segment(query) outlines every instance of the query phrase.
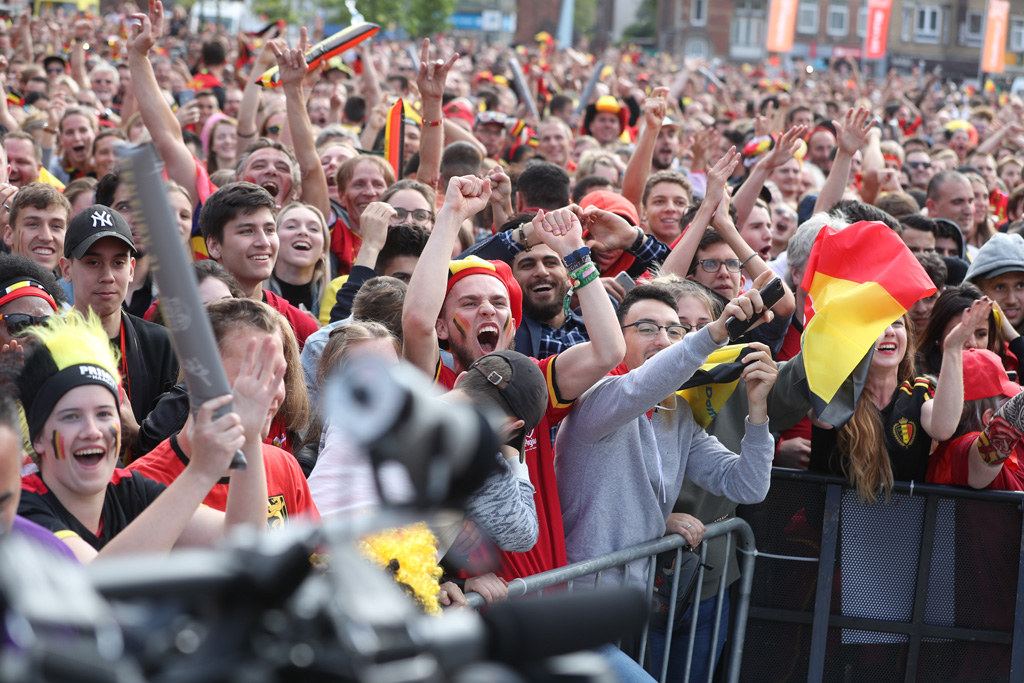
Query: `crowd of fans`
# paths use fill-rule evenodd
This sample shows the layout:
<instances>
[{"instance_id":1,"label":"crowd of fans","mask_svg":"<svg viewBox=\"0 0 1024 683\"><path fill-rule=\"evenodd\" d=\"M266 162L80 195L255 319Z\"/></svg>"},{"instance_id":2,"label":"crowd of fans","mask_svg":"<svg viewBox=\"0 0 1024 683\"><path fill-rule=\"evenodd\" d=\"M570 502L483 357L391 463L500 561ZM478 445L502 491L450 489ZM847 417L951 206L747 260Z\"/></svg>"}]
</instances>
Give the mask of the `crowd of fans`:
<instances>
[{"instance_id":1,"label":"crowd of fans","mask_svg":"<svg viewBox=\"0 0 1024 683\"><path fill-rule=\"evenodd\" d=\"M467 403L505 415L497 472L470 499L464 519L437 530L446 569L439 600L457 605L470 590L493 602L507 594L507 581L675 532L697 548L706 526L766 497L772 465L844 475L863 500L882 504L895 480L1024 491L1018 460L1024 420L1018 377L1024 320L1024 102L992 90L974 93L933 73L896 74L870 81L841 59L824 71L697 62L616 50L603 55L595 88L585 93L597 59L546 40L517 50L442 36L411 51L406 43L371 40L309 72L302 54L316 27L291 46L275 32L229 36L215 26L191 35L182 9L153 1L141 11L128 4L107 17L23 16L0 34L0 177L4 254L0 255L2 517L4 524L80 559L216 542L228 527L277 528L294 520L357 514L382 503L367 457L324 409L325 384L353 359L407 360L447 392L441 400ZM809 257L821 230L878 222L903 240L878 246L910 251L936 288L901 315L894 313L872 348L864 389L845 425L824 424L813 415L801 353ZM165 166L174 226L190 256L234 393L234 412L214 418L222 397L192 415L161 310L153 263L136 224L131 185L118 173L118 143L152 142ZM678 390L729 338L726 320L760 320L733 343L746 345L737 387L707 420L699 418ZM693 675L705 678L722 645L710 643L714 594L706 590L692 606L707 653L694 661ZM403 98L403 157L383 153L389 105ZM736 561L711 541L708 578L737 579ZM410 495L408 474L385 470L379 480L389 500ZM784 294L769 312L758 292L779 276ZM608 655L628 681L647 676L609 648ZM223 478L230 456L241 448L250 466ZM455 570L488 555L493 571L480 575ZM277 65L281 87L263 88L258 77ZM514 81L511 60L521 59L526 80Z\"/></svg>"}]
</instances>

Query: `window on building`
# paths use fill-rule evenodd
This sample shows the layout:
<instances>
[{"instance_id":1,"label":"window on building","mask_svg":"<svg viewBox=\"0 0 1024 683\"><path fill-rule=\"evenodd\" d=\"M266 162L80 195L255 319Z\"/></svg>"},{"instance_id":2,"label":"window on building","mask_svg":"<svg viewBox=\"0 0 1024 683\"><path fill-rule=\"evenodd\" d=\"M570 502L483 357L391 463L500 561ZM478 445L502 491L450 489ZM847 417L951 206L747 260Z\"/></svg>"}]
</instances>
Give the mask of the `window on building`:
<instances>
[{"instance_id":1,"label":"window on building","mask_svg":"<svg viewBox=\"0 0 1024 683\"><path fill-rule=\"evenodd\" d=\"M864 2L858 10L856 31L858 37L863 38L867 36L867 30L868 8Z\"/></svg>"},{"instance_id":2,"label":"window on building","mask_svg":"<svg viewBox=\"0 0 1024 683\"><path fill-rule=\"evenodd\" d=\"M730 35L731 39L730 54L735 58L758 58L764 56L766 4L765 0L737 0L735 5Z\"/></svg>"},{"instance_id":3,"label":"window on building","mask_svg":"<svg viewBox=\"0 0 1024 683\"><path fill-rule=\"evenodd\" d=\"M798 11L796 27L797 32L804 34L817 34L818 30L819 14L818 4L815 2L801 2L798 6Z\"/></svg>"},{"instance_id":4,"label":"window on building","mask_svg":"<svg viewBox=\"0 0 1024 683\"><path fill-rule=\"evenodd\" d=\"M920 43L938 43L943 31L941 8L932 5L917 7L914 25L914 41Z\"/></svg>"},{"instance_id":5,"label":"window on building","mask_svg":"<svg viewBox=\"0 0 1024 683\"><path fill-rule=\"evenodd\" d=\"M687 40L684 47L684 55L686 58L699 59L707 59L711 56L708 42L704 39L699 37L695 37Z\"/></svg>"},{"instance_id":6,"label":"window on building","mask_svg":"<svg viewBox=\"0 0 1024 683\"><path fill-rule=\"evenodd\" d=\"M845 4L831 4L828 8L826 31L828 35L838 37L847 36L849 32L849 7Z\"/></svg>"},{"instance_id":7,"label":"window on building","mask_svg":"<svg viewBox=\"0 0 1024 683\"><path fill-rule=\"evenodd\" d=\"M707 22L707 17L708 13L707 6L708 0L691 0L691 12L690 23L694 26L705 26Z\"/></svg>"},{"instance_id":8,"label":"window on building","mask_svg":"<svg viewBox=\"0 0 1024 683\"><path fill-rule=\"evenodd\" d=\"M909 42L912 37L912 32L915 9L912 5L904 5L902 13L902 20L900 30L900 37L903 42Z\"/></svg>"},{"instance_id":9,"label":"window on building","mask_svg":"<svg viewBox=\"0 0 1024 683\"><path fill-rule=\"evenodd\" d=\"M1018 52L1024 51L1024 18L1011 18L1009 29L1009 48L1011 51Z\"/></svg>"}]
</instances>

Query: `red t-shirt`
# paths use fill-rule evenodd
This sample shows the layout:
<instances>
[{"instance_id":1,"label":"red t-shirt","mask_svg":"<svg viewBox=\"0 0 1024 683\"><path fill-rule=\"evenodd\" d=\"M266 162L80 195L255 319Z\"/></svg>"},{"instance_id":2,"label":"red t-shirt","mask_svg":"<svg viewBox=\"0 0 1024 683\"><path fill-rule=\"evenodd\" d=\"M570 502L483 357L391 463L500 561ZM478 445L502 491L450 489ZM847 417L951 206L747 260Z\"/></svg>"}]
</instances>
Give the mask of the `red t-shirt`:
<instances>
[{"instance_id":1,"label":"red t-shirt","mask_svg":"<svg viewBox=\"0 0 1024 683\"><path fill-rule=\"evenodd\" d=\"M301 351L307 338L319 329L317 321L309 314L302 311L294 306L281 296L263 289L263 296L264 302L282 314L287 319L295 334L299 349Z\"/></svg>"},{"instance_id":2,"label":"red t-shirt","mask_svg":"<svg viewBox=\"0 0 1024 683\"><path fill-rule=\"evenodd\" d=\"M530 551L520 553L514 552L498 551L501 567L494 572L506 580L532 575L566 565L567 561L561 510L553 465L554 453L550 430L570 412L572 402L562 401L558 396L555 378L555 355L543 360L533 359L544 374L548 385L548 406L542 421L525 438L525 460L529 470L530 480L535 489L535 504L539 527L538 541ZM454 387L457 374L439 361L435 381L437 385L449 390Z\"/></svg>"},{"instance_id":3,"label":"red t-shirt","mask_svg":"<svg viewBox=\"0 0 1024 683\"><path fill-rule=\"evenodd\" d=\"M969 486L969 461L971 447L981 432L971 432L963 436L942 443L930 457L926 479L930 483ZM1024 453L1019 442L1010 457L1005 463L995 478L986 488L996 490L1024 491L1024 473L1018 465Z\"/></svg>"},{"instance_id":4,"label":"red t-shirt","mask_svg":"<svg viewBox=\"0 0 1024 683\"><path fill-rule=\"evenodd\" d=\"M266 472L268 496L268 526L271 530L280 528L287 524L290 517L296 516L316 522L320 520L320 515L314 503L305 478L295 458L282 450L263 443L264 466ZM188 459L178 446L176 436L172 436L158 445L154 450L131 463L128 469L140 472L148 478L169 485L185 470ZM202 503L221 512L226 509L229 479L223 477L211 490Z\"/></svg>"}]
</instances>

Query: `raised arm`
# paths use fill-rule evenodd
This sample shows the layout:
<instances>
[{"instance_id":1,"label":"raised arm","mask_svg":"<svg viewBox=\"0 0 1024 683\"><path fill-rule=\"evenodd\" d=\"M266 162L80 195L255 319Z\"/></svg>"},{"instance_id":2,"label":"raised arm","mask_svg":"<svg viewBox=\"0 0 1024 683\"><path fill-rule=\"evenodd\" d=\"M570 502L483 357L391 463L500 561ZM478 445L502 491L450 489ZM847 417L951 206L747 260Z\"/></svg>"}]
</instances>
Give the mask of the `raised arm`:
<instances>
[{"instance_id":1,"label":"raised arm","mask_svg":"<svg viewBox=\"0 0 1024 683\"><path fill-rule=\"evenodd\" d=\"M571 278L584 284L574 285L590 341L573 346L560 354L555 362L559 396L565 401L574 400L620 363L625 353L625 344L615 311L604 289L596 282L598 275L596 266L588 256L572 265L566 264ZM578 250L584 248L581 223L576 208L567 207L548 213L540 212L533 221L535 235L564 260ZM598 210L587 213L580 212L588 222L603 222L612 219L613 214Z\"/></svg>"},{"instance_id":2,"label":"raised arm","mask_svg":"<svg viewBox=\"0 0 1024 683\"><path fill-rule=\"evenodd\" d=\"M180 125L163 97L148 57L150 51L162 33L164 21L164 9L161 0L149 0L149 12L132 14L131 35L128 42L128 63L142 120L166 168L168 176L188 190L193 205L198 202L196 162L183 141Z\"/></svg>"},{"instance_id":3,"label":"raised arm","mask_svg":"<svg viewBox=\"0 0 1024 683\"><path fill-rule=\"evenodd\" d=\"M966 343L971 339L978 328L986 326L994 304L987 296L972 303L969 309L965 309L958 324L952 328L943 341L943 351L940 372L933 400L925 402L921 411L921 424L927 434L937 442L945 441L953 437L961 417L964 399L963 352Z\"/></svg>"},{"instance_id":4,"label":"raised arm","mask_svg":"<svg viewBox=\"0 0 1024 683\"><path fill-rule=\"evenodd\" d=\"M260 76L274 64L275 56L273 45L275 41L268 41L263 46L251 67L248 80L243 91L243 97L240 104L237 131L237 150L240 155L243 151L258 138L258 116L260 97L263 89L259 82Z\"/></svg>"},{"instance_id":5,"label":"raised arm","mask_svg":"<svg viewBox=\"0 0 1024 683\"><path fill-rule=\"evenodd\" d=\"M95 28L89 19L80 19L75 21L72 29L73 39L69 58L70 74L74 81L82 88L87 89L91 88L86 68L85 48L88 41L95 38Z\"/></svg>"},{"instance_id":6,"label":"raised arm","mask_svg":"<svg viewBox=\"0 0 1024 683\"><path fill-rule=\"evenodd\" d=\"M316 150L314 133L305 103L303 84L308 72L305 57L307 46L307 35L306 26L300 29L300 41L297 49L284 49L271 42L278 63L282 86L286 97L286 110L293 150L298 161L301 177L301 200L319 209L324 216L330 215L330 201L327 180Z\"/></svg>"},{"instance_id":7,"label":"raised arm","mask_svg":"<svg viewBox=\"0 0 1024 683\"><path fill-rule=\"evenodd\" d=\"M404 343L402 356L433 378L439 357L439 348L436 333L436 322L443 306L447 287L447 273L451 256L462 222L480 211L486 206L490 193L490 181L472 176L455 177L450 180L443 207L438 214L433 228L409 283L402 318Z\"/></svg>"},{"instance_id":8,"label":"raised arm","mask_svg":"<svg viewBox=\"0 0 1024 683\"><path fill-rule=\"evenodd\" d=\"M362 64L362 93L368 109L371 109L381 103L385 103L384 95L379 82L379 78L373 60L371 45L371 41L366 41L361 43L358 49Z\"/></svg>"},{"instance_id":9,"label":"raised arm","mask_svg":"<svg viewBox=\"0 0 1024 683\"><path fill-rule=\"evenodd\" d=\"M840 201L848 186L852 160L857 151L863 148L867 142L868 134L874 124L866 107L847 110L842 121L833 121L836 130L838 147L827 179L815 203L814 212L826 211Z\"/></svg>"},{"instance_id":10,"label":"raised arm","mask_svg":"<svg viewBox=\"0 0 1024 683\"><path fill-rule=\"evenodd\" d=\"M725 186L738 161L738 154L734 147L709 170L706 194L692 222L685 228L681 239L672 250L662 266L662 272L674 273L684 278L688 275L689 269L701 239L710 224L714 214L725 193Z\"/></svg>"},{"instance_id":11,"label":"raised arm","mask_svg":"<svg viewBox=\"0 0 1024 683\"><path fill-rule=\"evenodd\" d=\"M740 260L751 279L756 281L762 274L773 272L760 256L747 243L739 233L729 214L729 194L725 191L712 219L712 224L715 229L722 237ZM783 286L785 293L773 309L777 316L790 316L795 309L795 297L783 281Z\"/></svg>"},{"instance_id":12,"label":"raised arm","mask_svg":"<svg viewBox=\"0 0 1024 683\"><path fill-rule=\"evenodd\" d=\"M642 201L643 189L650 174L654 151L667 109L666 96L669 88L659 87L654 90L651 97L647 98L643 105L644 126L625 171L622 186L622 196L634 204L639 214L643 212Z\"/></svg>"},{"instance_id":13,"label":"raised arm","mask_svg":"<svg viewBox=\"0 0 1024 683\"><path fill-rule=\"evenodd\" d=\"M458 52L454 53L446 60L429 60L430 39L424 39L421 50L420 65L416 81L420 93L423 119L422 134L420 146L420 162L416 178L436 190L440 180L440 166L444 145L445 131L442 101L447 75L459 57Z\"/></svg>"},{"instance_id":14,"label":"raised arm","mask_svg":"<svg viewBox=\"0 0 1024 683\"><path fill-rule=\"evenodd\" d=\"M801 125L792 128L784 132L775 142L774 148L768 153L766 157L757 162L751 169L748 177L733 196L732 203L737 209L737 220L740 224L744 223L753 208L766 180L776 168L788 162L799 148L801 140L808 128Z\"/></svg>"}]
</instances>

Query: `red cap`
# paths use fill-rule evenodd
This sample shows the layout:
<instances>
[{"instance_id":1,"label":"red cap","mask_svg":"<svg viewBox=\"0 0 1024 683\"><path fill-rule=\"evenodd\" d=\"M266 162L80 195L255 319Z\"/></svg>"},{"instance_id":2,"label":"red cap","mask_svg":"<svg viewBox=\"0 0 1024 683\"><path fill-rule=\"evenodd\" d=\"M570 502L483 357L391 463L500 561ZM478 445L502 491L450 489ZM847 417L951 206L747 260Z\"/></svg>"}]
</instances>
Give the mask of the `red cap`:
<instances>
[{"instance_id":1,"label":"red cap","mask_svg":"<svg viewBox=\"0 0 1024 683\"><path fill-rule=\"evenodd\" d=\"M600 209L614 213L626 219L632 225L636 226L640 223L638 214L635 206L621 195L607 190L601 190L588 193L582 198L579 205L583 208L593 205Z\"/></svg>"},{"instance_id":2,"label":"red cap","mask_svg":"<svg viewBox=\"0 0 1024 683\"><path fill-rule=\"evenodd\" d=\"M522 290L513 275L510 267L505 262L496 260L488 261L475 256L469 256L463 259L450 261L446 292L446 297L456 282L470 275L482 274L494 277L501 281L507 290L509 295L511 316L517 329L522 320Z\"/></svg>"},{"instance_id":3,"label":"red cap","mask_svg":"<svg viewBox=\"0 0 1024 683\"><path fill-rule=\"evenodd\" d=\"M963 373L964 377L965 401L970 401L999 396L1012 397L1018 394L1023 389L1020 385L1010 380L1003 367L1000 357L987 349L963 349Z\"/></svg>"},{"instance_id":4,"label":"red cap","mask_svg":"<svg viewBox=\"0 0 1024 683\"><path fill-rule=\"evenodd\" d=\"M474 114L469 102L461 98L457 98L444 107L443 112L447 118L461 119L467 122L471 128L474 124Z\"/></svg>"}]
</instances>

